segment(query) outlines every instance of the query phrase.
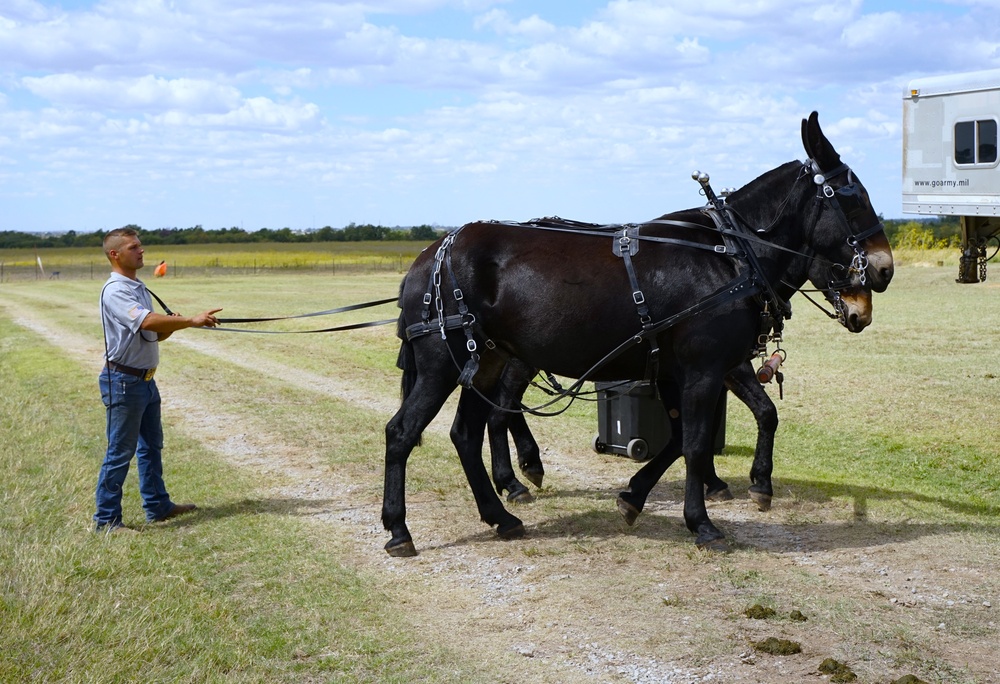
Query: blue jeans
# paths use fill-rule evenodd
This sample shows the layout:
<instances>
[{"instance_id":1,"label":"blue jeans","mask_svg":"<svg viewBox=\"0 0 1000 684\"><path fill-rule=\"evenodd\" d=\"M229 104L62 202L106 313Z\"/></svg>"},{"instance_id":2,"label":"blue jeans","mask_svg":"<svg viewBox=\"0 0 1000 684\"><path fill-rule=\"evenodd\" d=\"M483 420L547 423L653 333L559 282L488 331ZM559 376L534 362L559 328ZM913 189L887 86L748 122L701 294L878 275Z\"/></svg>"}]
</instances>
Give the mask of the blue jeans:
<instances>
[{"instance_id":1,"label":"blue jeans","mask_svg":"<svg viewBox=\"0 0 1000 684\"><path fill-rule=\"evenodd\" d=\"M96 491L96 512L93 519L98 527L121 525L122 519L122 490L133 454L136 458L140 491L147 520L153 520L166 514L173 506L166 490L162 475L162 455L163 440L160 396L154 380L145 381L141 378L104 368L99 377L99 384L107 415L108 448L99 475Z\"/></svg>"}]
</instances>

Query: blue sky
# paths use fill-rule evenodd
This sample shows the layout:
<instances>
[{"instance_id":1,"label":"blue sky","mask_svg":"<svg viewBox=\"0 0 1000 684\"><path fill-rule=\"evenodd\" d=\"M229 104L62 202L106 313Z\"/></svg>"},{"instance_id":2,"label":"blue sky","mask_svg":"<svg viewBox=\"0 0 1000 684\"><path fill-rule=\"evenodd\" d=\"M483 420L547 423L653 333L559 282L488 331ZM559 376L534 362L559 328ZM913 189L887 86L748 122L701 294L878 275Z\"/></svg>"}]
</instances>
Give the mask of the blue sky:
<instances>
[{"instance_id":1,"label":"blue sky","mask_svg":"<svg viewBox=\"0 0 1000 684\"><path fill-rule=\"evenodd\" d=\"M0 230L85 232L135 224L147 229L171 227L315 228L353 223L454 225L485 218L522 220L548 215L605 223L638 221L703 203L689 174L696 169L709 172L716 187L741 185L785 161L802 158L799 121L815 108L830 139L868 187L876 208L888 218L902 218L900 196L902 90L911 78L1000 67L1000 4L992 0L842 0L664 1L380 0L347 2L243 0L0 0Z\"/></svg>"}]
</instances>

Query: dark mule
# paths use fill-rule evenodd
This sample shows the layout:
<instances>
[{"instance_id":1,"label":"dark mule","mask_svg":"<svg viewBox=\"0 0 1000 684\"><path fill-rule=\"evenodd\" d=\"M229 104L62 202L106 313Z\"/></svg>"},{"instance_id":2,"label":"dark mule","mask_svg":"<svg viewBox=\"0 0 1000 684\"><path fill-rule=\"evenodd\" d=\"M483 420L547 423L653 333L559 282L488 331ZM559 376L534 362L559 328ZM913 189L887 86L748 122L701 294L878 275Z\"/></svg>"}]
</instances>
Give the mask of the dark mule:
<instances>
[{"instance_id":1,"label":"dark mule","mask_svg":"<svg viewBox=\"0 0 1000 684\"><path fill-rule=\"evenodd\" d=\"M511 359L502 375L497 407L492 411L488 420L488 432L491 450L492 478L498 494L507 492L507 501L529 504L534 498L527 487L517 479L511 464L508 432L513 440L518 457L519 468L527 479L538 488L542 486L544 471L539 449L522 412L522 395L536 375L536 371L516 359ZM747 360L729 372L724 379L725 387L751 410L758 427L754 456L750 472L749 496L762 512L770 509L773 495L772 480L774 439L778 425L777 408L757 377L751 361ZM809 280L838 311L840 293L827 287L823 279L825 269L815 260L809 270ZM716 475L713 468L706 481L706 498L713 500L728 500L732 498L728 484ZM796 291L784 283L778 283L775 289L782 298L789 299ZM867 295L863 288L853 288L848 295L852 301L863 301ZM863 328L850 328L847 316L841 315L838 322L854 332L860 332ZM879 287L883 292L888 282L881 278ZM713 427L712 434L718 434L718 423ZM839 317L826 311L831 318Z\"/></svg>"},{"instance_id":2,"label":"dark mule","mask_svg":"<svg viewBox=\"0 0 1000 684\"><path fill-rule=\"evenodd\" d=\"M499 381L511 357L562 376L601 381L654 377L666 407L680 409L671 416L671 443L639 470L619 499L619 510L631 524L642 509L649 491L673 461L683 454L686 464L684 519L699 546L720 547L724 536L710 521L705 505L705 485L712 473L712 421L726 374L750 357L759 336L765 307L773 314L785 307L772 290L780 282L796 289L804 283L815 259L843 296L843 312L849 329L862 329L871 322L870 290L884 288L892 274L891 253L867 194L821 132L815 113L803 125L803 142L810 161L785 163L730 195L727 214L694 209L668 214L631 232L642 250L613 252L607 238L500 223L470 223L441 240L415 262L403 282L399 300L403 402L387 425L383 525L392 534L385 550L398 557L417 553L405 521L405 473L407 460L423 431L458 384L463 386L451 434L483 522L497 526L500 537L519 537L525 533L521 521L506 510L492 487L481 456L491 402L502 401ZM851 299L850 292L861 289L867 296ZM732 219L718 227L719 213Z\"/></svg>"}]
</instances>

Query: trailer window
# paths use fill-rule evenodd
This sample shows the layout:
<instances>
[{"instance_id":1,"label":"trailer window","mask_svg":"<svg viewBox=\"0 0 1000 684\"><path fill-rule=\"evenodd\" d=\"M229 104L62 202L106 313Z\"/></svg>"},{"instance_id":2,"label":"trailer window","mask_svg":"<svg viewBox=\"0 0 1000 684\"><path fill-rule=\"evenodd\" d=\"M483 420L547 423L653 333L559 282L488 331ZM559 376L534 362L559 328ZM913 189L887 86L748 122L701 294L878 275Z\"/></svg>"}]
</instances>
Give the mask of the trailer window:
<instances>
[{"instance_id":1,"label":"trailer window","mask_svg":"<svg viewBox=\"0 0 1000 684\"><path fill-rule=\"evenodd\" d=\"M979 163L991 163L997 161L997 122L994 120L985 120L977 122L978 128L978 156L976 161Z\"/></svg>"},{"instance_id":2,"label":"trailer window","mask_svg":"<svg viewBox=\"0 0 1000 684\"><path fill-rule=\"evenodd\" d=\"M965 121L956 123L954 139L955 144L954 157L955 163L960 165L996 163L997 159L998 130L996 120Z\"/></svg>"}]
</instances>

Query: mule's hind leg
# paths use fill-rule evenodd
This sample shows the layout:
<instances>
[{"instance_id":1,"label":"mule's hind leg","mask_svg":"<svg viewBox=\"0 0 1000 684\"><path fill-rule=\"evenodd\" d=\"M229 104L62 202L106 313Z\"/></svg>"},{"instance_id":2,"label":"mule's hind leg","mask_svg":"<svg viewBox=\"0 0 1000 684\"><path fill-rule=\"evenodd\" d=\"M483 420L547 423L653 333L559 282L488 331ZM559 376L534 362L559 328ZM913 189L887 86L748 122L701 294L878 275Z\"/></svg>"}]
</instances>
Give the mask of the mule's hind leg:
<instances>
[{"instance_id":1,"label":"mule's hind leg","mask_svg":"<svg viewBox=\"0 0 1000 684\"><path fill-rule=\"evenodd\" d=\"M463 468L477 504L481 519L489 525L498 527L497 534L504 538L515 538L523 536L524 530L521 520L509 513L504 507L490 483L489 476L483 463L482 452L488 417L492 407L478 394L472 390L463 389L451 431L451 438L459 454Z\"/></svg>"},{"instance_id":2,"label":"mule's hind leg","mask_svg":"<svg viewBox=\"0 0 1000 684\"><path fill-rule=\"evenodd\" d=\"M447 398L455 388L454 377L450 378L430 374L419 376L396 413L386 426L385 431L386 444L384 490L382 520L384 526L391 534L391 538L384 548L391 556L402 557L413 556L417 553L405 521L405 488L406 464L412 450L419 442L421 434L440 409Z\"/></svg>"},{"instance_id":3,"label":"mule's hind leg","mask_svg":"<svg viewBox=\"0 0 1000 684\"><path fill-rule=\"evenodd\" d=\"M776 406L755 376L751 363L748 361L726 375L726 385L735 396L748 406L756 419L758 430L754 458L750 473L751 486L748 494L762 512L770 509L773 495L772 482L774 439L778 424L778 418Z\"/></svg>"},{"instance_id":4,"label":"mule's hind leg","mask_svg":"<svg viewBox=\"0 0 1000 684\"><path fill-rule=\"evenodd\" d=\"M524 419L523 414L516 410L520 407L521 398L535 372L532 368L515 359L510 359L505 366L499 383L496 402L499 407L490 409L487 423L490 445L493 480L498 494L508 491L507 501L522 503L529 503L534 500L526 486L517 479L512 468L508 431L514 437L519 456L519 463L524 456L522 450L533 448L537 458L538 449ZM541 478L536 482L529 473L528 477L539 486Z\"/></svg>"}]
</instances>

